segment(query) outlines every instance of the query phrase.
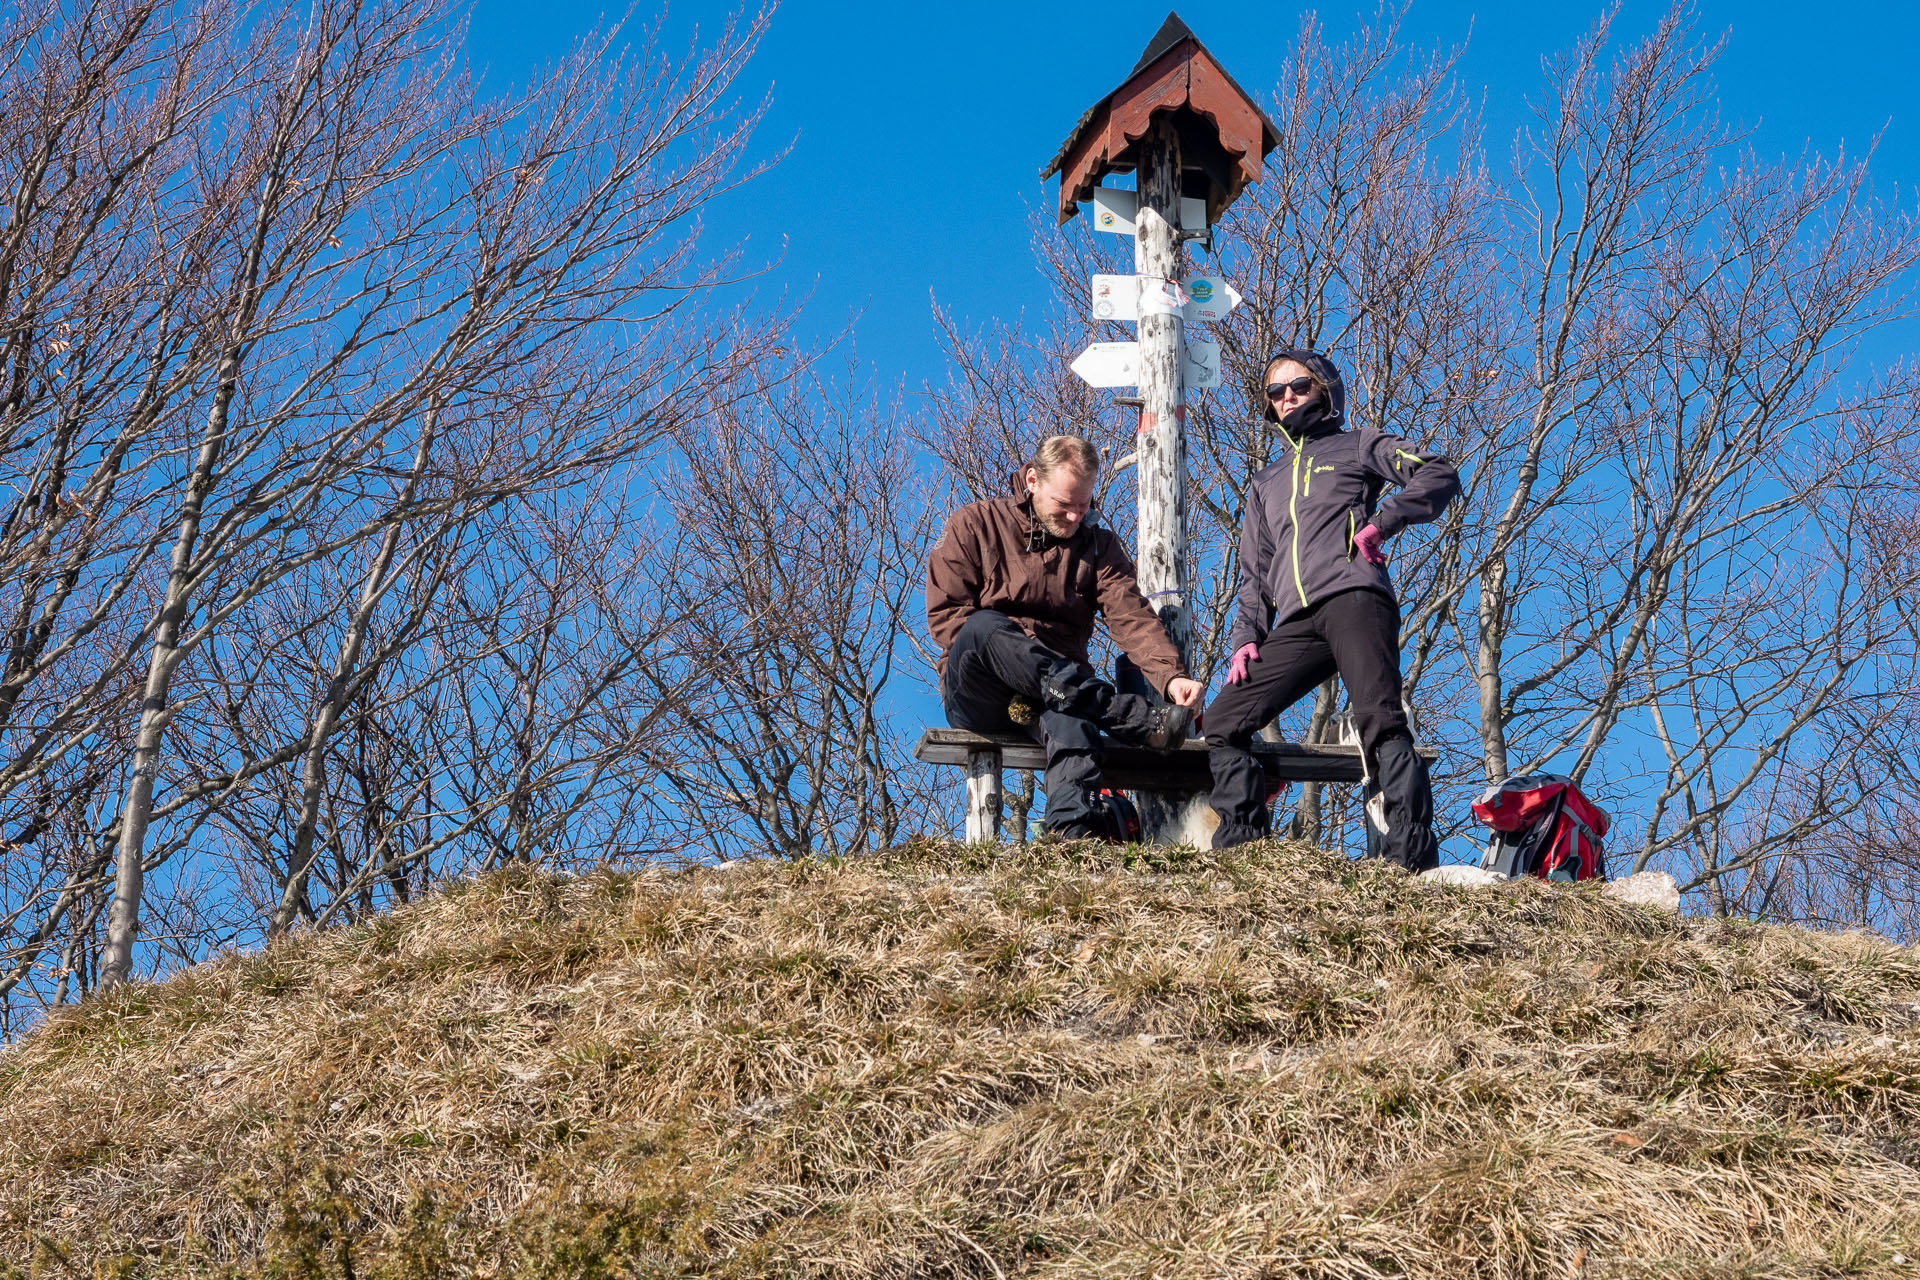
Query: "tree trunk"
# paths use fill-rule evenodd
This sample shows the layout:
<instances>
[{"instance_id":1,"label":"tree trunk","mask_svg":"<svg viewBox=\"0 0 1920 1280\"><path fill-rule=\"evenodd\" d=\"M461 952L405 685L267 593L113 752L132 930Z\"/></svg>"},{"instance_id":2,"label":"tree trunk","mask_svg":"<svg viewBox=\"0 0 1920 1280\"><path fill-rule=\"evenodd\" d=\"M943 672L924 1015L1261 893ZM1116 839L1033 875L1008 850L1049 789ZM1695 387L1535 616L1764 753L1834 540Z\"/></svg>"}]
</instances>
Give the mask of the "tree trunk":
<instances>
[{"instance_id":1,"label":"tree trunk","mask_svg":"<svg viewBox=\"0 0 1920 1280\"><path fill-rule=\"evenodd\" d=\"M1507 563L1503 551L1489 560L1481 572L1476 660L1479 697L1479 723L1485 775L1488 783L1498 783L1508 775L1508 758L1503 707L1502 643L1505 629Z\"/></svg>"},{"instance_id":2,"label":"tree trunk","mask_svg":"<svg viewBox=\"0 0 1920 1280\"><path fill-rule=\"evenodd\" d=\"M100 964L100 988L108 991L131 979L140 905L143 892L145 836L152 811L160 751L170 717L169 693L172 676L180 660L179 637L194 589L194 561L205 499L212 488L226 437L231 402L235 391L242 356L237 346L229 351L220 373L220 385L182 507L166 591L150 656L129 782L123 805L113 898L108 914L107 937Z\"/></svg>"}]
</instances>

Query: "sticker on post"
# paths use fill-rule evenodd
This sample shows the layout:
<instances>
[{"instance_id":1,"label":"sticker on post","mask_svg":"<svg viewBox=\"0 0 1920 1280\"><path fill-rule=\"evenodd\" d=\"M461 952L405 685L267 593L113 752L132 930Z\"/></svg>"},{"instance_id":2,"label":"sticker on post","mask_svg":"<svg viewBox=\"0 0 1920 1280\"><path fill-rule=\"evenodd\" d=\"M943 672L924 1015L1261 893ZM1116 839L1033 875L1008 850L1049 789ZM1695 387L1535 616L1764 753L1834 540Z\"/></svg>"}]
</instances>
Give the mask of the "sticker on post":
<instances>
[{"instance_id":1,"label":"sticker on post","mask_svg":"<svg viewBox=\"0 0 1920 1280\"><path fill-rule=\"evenodd\" d=\"M1100 342L1091 344L1071 364L1072 371L1090 385L1099 388L1135 385L1138 380L1138 343L1130 342Z\"/></svg>"},{"instance_id":2,"label":"sticker on post","mask_svg":"<svg viewBox=\"0 0 1920 1280\"><path fill-rule=\"evenodd\" d=\"M1117 234L1135 234L1137 229L1138 192L1117 188L1095 187L1092 194L1092 219L1095 230ZM1207 229L1205 200L1192 197L1181 197L1179 214L1181 229L1197 233Z\"/></svg>"},{"instance_id":3,"label":"sticker on post","mask_svg":"<svg viewBox=\"0 0 1920 1280\"><path fill-rule=\"evenodd\" d=\"M1137 277L1139 285L1138 316L1143 317L1158 315L1182 315L1188 296L1176 281L1148 277Z\"/></svg>"},{"instance_id":4,"label":"sticker on post","mask_svg":"<svg viewBox=\"0 0 1920 1280\"><path fill-rule=\"evenodd\" d=\"M1184 384L1190 389L1205 389L1220 386L1222 378L1221 350L1217 343L1204 340L1195 340L1184 343Z\"/></svg>"},{"instance_id":5,"label":"sticker on post","mask_svg":"<svg viewBox=\"0 0 1920 1280\"><path fill-rule=\"evenodd\" d=\"M1097 320L1136 321L1139 313L1140 276L1096 274L1091 277L1091 296L1090 315Z\"/></svg>"},{"instance_id":6,"label":"sticker on post","mask_svg":"<svg viewBox=\"0 0 1920 1280\"><path fill-rule=\"evenodd\" d=\"M1186 320L1199 322L1210 322L1224 319L1244 299L1230 283L1220 277L1194 276L1182 282L1190 300L1182 312Z\"/></svg>"}]
</instances>

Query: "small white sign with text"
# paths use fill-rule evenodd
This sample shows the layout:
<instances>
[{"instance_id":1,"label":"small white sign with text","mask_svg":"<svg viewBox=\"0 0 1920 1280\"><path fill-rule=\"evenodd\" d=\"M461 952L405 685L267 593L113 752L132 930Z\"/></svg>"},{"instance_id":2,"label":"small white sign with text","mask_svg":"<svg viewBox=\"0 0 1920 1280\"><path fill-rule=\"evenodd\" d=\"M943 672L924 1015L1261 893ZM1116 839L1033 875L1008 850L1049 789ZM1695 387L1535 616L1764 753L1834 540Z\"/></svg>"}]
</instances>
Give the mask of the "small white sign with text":
<instances>
[{"instance_id":1,"label":"small white sign with text","mask_svg":"<svg viewBox=\"0 0 1920 1280\"><path fill-rule=\"evenodd\" d=\"M1090 316L1097 320L1132 321L1137 320L1141 277L1132 275L1096 274L1091 277Z\"/></svg>"}]
</instances>

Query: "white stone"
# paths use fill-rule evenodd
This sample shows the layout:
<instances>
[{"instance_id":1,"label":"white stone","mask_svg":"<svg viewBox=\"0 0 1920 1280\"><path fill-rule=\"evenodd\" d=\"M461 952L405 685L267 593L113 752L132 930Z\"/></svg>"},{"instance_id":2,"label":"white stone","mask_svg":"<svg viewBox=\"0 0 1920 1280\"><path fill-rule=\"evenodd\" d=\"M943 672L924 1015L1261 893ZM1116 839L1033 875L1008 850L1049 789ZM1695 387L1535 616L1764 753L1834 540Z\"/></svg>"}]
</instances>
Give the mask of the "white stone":
<instances>
[{"instance_id":1,"label":"white stone","mask_svg":"<svg viewBox=\"0 0 1920 1280\"><path fill-rule=\"evenodd\" d=\"M1630 903L1657 907L1665 910L1677 912L1680 905L1680 893L1673 877L1667 873L1654 871L1643 871L1623 878L1607 881L1604 891L1614 897Z\"/></svg>"}]
</instances>

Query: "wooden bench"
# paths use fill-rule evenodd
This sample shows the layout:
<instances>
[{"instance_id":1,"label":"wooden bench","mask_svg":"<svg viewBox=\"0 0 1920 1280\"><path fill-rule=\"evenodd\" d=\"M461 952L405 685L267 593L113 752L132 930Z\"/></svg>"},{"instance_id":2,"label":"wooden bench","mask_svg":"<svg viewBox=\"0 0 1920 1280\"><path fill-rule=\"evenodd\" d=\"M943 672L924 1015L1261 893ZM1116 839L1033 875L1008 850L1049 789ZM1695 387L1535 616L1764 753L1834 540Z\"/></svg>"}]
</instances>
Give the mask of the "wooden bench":
<instances>
[{"instance_id":1,"label":"wooden bench","mask_svg":"<svg viewBox=\"0 0 1920 1280\"><path fill-rule=\"evenodd\" d=\"M928 728L915 748L916 759L932 764L965 766L967 773L967 840L999 840L1002 808L1001 772L1008 767L1039 772L1045 770L1044 748L1024 738L994 737L952 728ZM1193 795L1210 790L1211 780L1206 743L1191 739L1177 749L1163 750L1109 743L1103 748L1101 770L1109 786L1124 790L1145 790L1174 795ZM1363 774L1358 745L1256 741L1251 748L1271 782L1359 782ZM1423 747L1420 753L1431 761L1436 753Z\"/></svg>"}]
</instances>

